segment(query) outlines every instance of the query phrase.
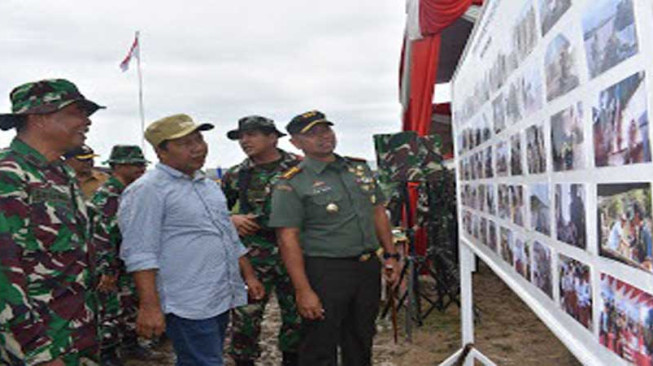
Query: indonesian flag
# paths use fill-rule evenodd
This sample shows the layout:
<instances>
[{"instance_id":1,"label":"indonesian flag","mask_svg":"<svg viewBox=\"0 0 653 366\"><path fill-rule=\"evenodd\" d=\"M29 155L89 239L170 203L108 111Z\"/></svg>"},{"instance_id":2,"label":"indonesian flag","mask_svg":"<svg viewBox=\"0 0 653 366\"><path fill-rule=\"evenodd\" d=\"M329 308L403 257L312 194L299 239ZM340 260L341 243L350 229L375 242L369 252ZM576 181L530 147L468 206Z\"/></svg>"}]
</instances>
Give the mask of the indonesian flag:
<instances>
[{"instance_id":1,"label":"indonesian flag","mask_svg":"<svg viewBox=\"0 0 653 366\"><path fill-rule=\"evenodd\" d=\"M120 67L123 72L127 71L129 69L129 65L133 57L134 58L138 58L140 57L139 50L139 32L136 32L135 38L131 47L127 55L124 59L120 64Z\"/></svg>"}]
</instances>

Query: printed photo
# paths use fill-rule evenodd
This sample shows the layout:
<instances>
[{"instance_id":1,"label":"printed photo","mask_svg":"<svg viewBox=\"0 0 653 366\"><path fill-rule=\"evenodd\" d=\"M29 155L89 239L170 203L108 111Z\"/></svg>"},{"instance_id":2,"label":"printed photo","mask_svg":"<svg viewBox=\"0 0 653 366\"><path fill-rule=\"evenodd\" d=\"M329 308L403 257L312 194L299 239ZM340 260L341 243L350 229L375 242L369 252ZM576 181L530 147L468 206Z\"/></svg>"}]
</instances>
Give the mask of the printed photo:
<instances>
[{"instance_id":1,"label":"printed photo","mask_svg":"<svg viewBox=\"0 0 653 366\"><path fill-rule=\"evenodd\" d=\"M521 83L518 79L510 84L508 91L508 95L505 102L506 118L510 124L514 124L520 121L523 117L522 112L523 112Z\"/></svg>"},{"instance_id":2,"label":"printed photo","mask_svg":"<svg viewBox=\"0 0 653 366\"><path fill-rule=\"evenodd\" d=\"M651 190L650 183L624 183L622 184L601 184L597 185L598 232L600 247L600 255L616 260L637 268L653 273L653 254L651 230Z\"/></svg>"},{"instance_id":3,"label":"printed photo","mask_svg":"<svg viewBox=\"0 0 653 366\"><path fill-rule=\"evenodd\" d=\"M487 246L488 245L487 232L487 219L483 217L480 220L480 239L481 243Z\"/></svg>"},{"instance_id":4,"label":"printed photo","mask_svg":"<svg viewBox=\"0 0 653 366\"><path fill-rule=\"evenodd\" d=\"M493 112L494 130L497 135L506 128L506 117L503 96L504 95L500 94L493 100L492 105Z\"/></svg>"},{"instance_id":5,"label":"printed photo","mask_svg":"<svg viewBox=\"0 0 653 366\"><path fill-rule=\"evenodd\" d=\"M496 149L496 177L503 177L508 176L509 158L509 150L508 145L506 141L502 141L497 144Z\"/></svg>"},{"instance_id":6,"label":"printed photo","mask_svg":"<svg viewBox=\"0 0 653 366\"><path fill-rule=\"evenodd\" d=\"M511 214L512 222L517 225L524 226L524 212L525 208L523 186L519 185L512 185L508 187L510 192Z\"/></svg>"},{"instance_id":7,"label":"printed photo","mask_svg":"<svg viewBox=\"0 0 653 366\"><path fill-rule=\"evenodd\" d=\"M530 185L530 198L531 228L545 235L550 235L551 218L550 217L551 211L549 193L549 186L545 183L540 184L534 184Z\"/></svg>"},{"instance_id":8,"label":"printed photo","mask_svg":"<svg viewBox=\"0 0 653 366\"><path fill-rule=\"evenodd\" d=\"M485 150L484 159L484 177L487 178L493 178L494 175L493 170L493 150L492 146L488 146Z\"/></svg>"},{"instance_id":9,"label":"printed photo","mask_svg":"<svg viewBox=\"0 0 653 366\"><path fill-rule=\"evenodd\" d=\"M529 2L522 11L518 19L516 24L513 28L513 43L516 50L518 59L523 60L528 56L537 44L538 36L538 32L536 22L535 10L531 2Z\"/></svg>"},{"instance_id":10,"label":"printed photo","mask_svg":"<svg viewBox=\"0 0 653 366\"><path fill-rule=\"evenodd\" d=\"M547 49L545 56L545 66L547 93L547 100L550 101L569 92L579 85L579 74L577 64L576 48L565 35L560 34L552 40Z\"/></svg>"},{"instance_id":11,"label":"printed photo","mask_svg":"<svg viewBox=\"0 0 653 366\"><path fill-rule=\"evenodd\" d=\"M496 254L497 248L497 231L495 222L491 220L489 220L488 229L488 245Z\"/></svg>"},{"instance_id":12,"label":"printed photo","mask_svg":"<svg viewBox=\"0 0 653 366\"><path fill-rule=\"evenodd\" d=\"M521 99L523 107L524 118L538 111L542 106L543 93L542 88L542 79L539 68L536 68L538 64L534 63L530 67L526 68L523 75L519 80L521 84L521 92L522 94Z\"/></svg>"},{"instance_id":13,"label":"printed photo","mask_svg":"<svg viewBox=\"0 0 653 366\"><path fill-rule=\"evenodd\" d=\"M551 118L551 140L554 171L565 171L584 168L585 162L583 123L583 115L582 102L577 103L555 114Z\"/></svg>"},{"instance_id":14,"label":"printed photo","mask_svg":"<svg viewBox=\"0 0 653 366\"><path fill-rule=\"evenodd\" d=\"M601 273L601 311L599 321L599 342L607 348L629 363L639 366L653 366L653 295L607 274Z\"/></svg>"},{"instance_id":15,"label":"printed photo","mask_svg":"<svg viewBox=\"0 0 653 366\"><path fill-rule=\"evenodd\" d=\"M586 195L584 185L580 184L557 184L555 188L556 224L556 236L558 240L571 245L585 250L587 246L586 239L586 226L585 209Z\"/></svg>"},{"instance_id":16,"label":"printed photo","mask_svg":"<svg viewBox=\"0 0 653 366\"><path fill-rule=\"evenodd\" d=\"M472 217L472 229L473 237L478 240L480 239L480 230L479 219L478 215L473 214Z\"/></svg>"},{"instance_id":17,"label":"printed photo","mask_svg":"<svg viewBox=\"0 0 653 366\"><path fill-rule=\"evenodd\" d=\"M513 267L513 234L511 230L502 226L500 229L500 239L501 255L504 261Z\"/></svg>"},{"instance_id":18,"label":"printed photo","mask_svg":"<svg viewBox=\"0 0 653 366\"><path fill-rule=\"evenodd\" d=\"M527 150L526 148L528 172L530 174L540 174L546 172L546 153L544 139L544 131L542 125L535 125L528 128L526 132Z\"/></svg>"},{"instance_id":19,"label":"printed photo","mask_svg":"<svg viewBox=\"0 0 653 366\"><path fill-rule=\"evenodd\" d=\"M517 272L523 277L528 280L530 279L530 261L529 248L526 241L524 240L522 236L518 234L513 234L513 251L514 267Z\"/></svg>"},{"instance_id":20,"label":"printed photo","mask_svg":"<svg viewBox=\"0 0 653 366\"><path fill-rule=\"evenodd\" d=\"M567 256L559 254L559 278L560 304L561 308L587 329L592 331L592 293L590 281L590 268L589 266Z\"/></svg>"},{"instance_id":21,"label":"printed photo","mask_svg":"<svg viewBox=\"0 0 653 366\"><path fill-rule=\"evenodd\" d=\"M487 212L492 215L496 214L496 209L494 185L490 184L489 183L486 187L486 204Z\"/></svg>"},{"instance_id":22,"label":"printed photo","mask_svg":"<svg viewBox=\"0 0 653 366\"><path fill-rule=\"evenodd\" d=\"M523 171L522 167L521 140L521 134L518 133L510 137L511 147L510 151L511 173L512 176L522 175Z\"/></svg>"},{"instance_id":23,"label":"printed photo","mask_svg":"<svg viewBox=\"0 0 653 366\"><path fill-rule=\"evenodd\" d=\"M499 217L507 220L511 220L511 214L510 197L509 186L504 184L498 184L498 209Z\"/></svg>"},{"instance_id":24,"label":"printed photo","mask_svg":"<svg viewBox=\"0 0 653 366\"><path fill-rule=\"evenodd\" d=\"M593 132L595 156L595 163L597 167L626 165L647 162L651 162L651 155L648 129L649 125L647 109L647 94L644 81L644 72L639 72L606 89L600 93L598 107L593 107Z\"/></svg>"},{"instance_id":25,"label":"printed photo","mask_svg":"<svg viewBox=\"0 0 653 366\"><path fill-rule=\"evenodd\" d=\"M533 252L532 275L531 282L551 298L553 298L552 293L552 275L551 250L546 245L534 240L532 248Z\"/></svg>"},{"instance_id":26,"label":"printed photo","mask_svg":"<svg viewBox=\"0 0 653 366\"><path fill-rule=\"evenodd\" d=\"M477 189L478 201L478 208L481 212L486 210L485 204L486 206L486 195L485 191L486 187L484 184L480 184Z\"/></svg>"},{"instance_id":27,"label":"printed photo","mask_svg":"<svg viewBox=\"0 0 653 366\"><path fill-rule=\"evenodd\" d=\"M463 226L468 237L472 236L472 215L470 211L465 210L463 213Z\"/></svg>"},{"instance_id":28,"label":"printed photo","mask_svg":"<svg viewBox=\"0 0 653 366\"><path fill-rule=\"evenodd\" d=\"M570 8L571 4L571 0L539 0L540 7L541 27L541 32L543 36L549 31L566 11Z\"/></svg>"},{"instance_id":29,"label":"printed photo","mask_svg":"<svg viewBox=\"0 0 653 366\"><path fill-rule=\"evenodd\" d=\"M583 13L582 23L584 43L589 72L592 79L634 55L638 52L638 47L633 4L632 0L595 0L590 2Z\"/></svg>"}]
</instances>

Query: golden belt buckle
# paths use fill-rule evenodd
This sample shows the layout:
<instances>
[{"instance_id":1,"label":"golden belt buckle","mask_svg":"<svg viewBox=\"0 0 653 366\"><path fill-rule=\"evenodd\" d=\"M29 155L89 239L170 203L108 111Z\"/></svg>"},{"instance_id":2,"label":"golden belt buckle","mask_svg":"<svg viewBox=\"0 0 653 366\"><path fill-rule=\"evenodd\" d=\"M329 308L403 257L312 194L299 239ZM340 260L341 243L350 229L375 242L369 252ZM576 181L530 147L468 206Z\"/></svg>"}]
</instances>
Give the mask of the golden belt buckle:
<instances>
[{"instance_id":1,"label":"golden belt buckle","mask_svg":"<svg viewBox=\"0 0 653 366\"><path fill-rule=\"evenodd\" d=\"M372 254L370 253L365 253L359 256L359 262L365 262L370 259Z\"/></svg>"}]
</instances>

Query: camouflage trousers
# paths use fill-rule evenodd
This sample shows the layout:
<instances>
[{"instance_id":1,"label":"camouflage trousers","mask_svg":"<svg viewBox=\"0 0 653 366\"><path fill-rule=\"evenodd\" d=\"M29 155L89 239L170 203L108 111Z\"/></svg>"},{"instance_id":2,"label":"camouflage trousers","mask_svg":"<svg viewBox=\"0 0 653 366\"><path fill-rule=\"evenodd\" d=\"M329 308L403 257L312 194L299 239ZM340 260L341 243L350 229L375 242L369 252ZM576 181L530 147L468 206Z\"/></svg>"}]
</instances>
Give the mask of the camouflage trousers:
<instances>
[{"instance_id":1,"label":"camouflage trousers","mask_svg":"<svg viewBox=\"0 0 653 366\"><path fill-rule=\"evenodd\" d=\"M82 350L74 353L68 353L59 357L66 366L100 366L99 357L96 346L94 348ZM2 349L0 349L0 365L15 366L24 366L26 365L25 361L16 357Z\"/></svg>"},{"instance_id":2,"label":"camouflage trousers","mask_svg":"<svg viewBox=\"0 0 653 366\"><path fill-rule=\"evenodd\" d=\"M283 264L278 256L273 262L268 258L262 259L254 257L249 258L259 279L265 287L265 297L259 301L250 300L249 304L236 308L232 312L231 343L229 347L229 354L236 360L253 360L260 356L259 340L261 332L261 324L266 306L270 299L270 295L274 290L281 312L281 326L278 333L278 347L283 352L297 352L300 340L301 318L296 307L293 287Z\"/></svg>"},{"instance_id":3,"label":"camouflage trousers","mask_svg":"<svg viewBox=\"0 0 653 366\"><path fill-rule=\"evenodd\" d=\"M108 349L115 348L119 346L128 346L137 341L137 336L135 326L138 307L138 300L134 284L130 275L121 272L118 279L116 291L106 293L98 292L99 333L101 349Z\"/></svg>"}]
</instances>

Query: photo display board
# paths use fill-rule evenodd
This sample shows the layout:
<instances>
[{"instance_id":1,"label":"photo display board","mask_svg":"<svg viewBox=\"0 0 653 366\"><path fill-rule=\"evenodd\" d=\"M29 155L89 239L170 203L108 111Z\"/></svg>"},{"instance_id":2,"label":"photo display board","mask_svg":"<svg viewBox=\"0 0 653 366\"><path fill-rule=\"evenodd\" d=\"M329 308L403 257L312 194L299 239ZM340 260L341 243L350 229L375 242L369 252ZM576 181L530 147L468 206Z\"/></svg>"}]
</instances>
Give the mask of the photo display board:
<instances>
[{"instance_id":1,"label":"photo display board","mask_svg":"<svg viewBox=\"0 0 653 366\"><path fill-rule=\"evenodd\" d=\"M647 39L653 34L653 0L492 0L486 1L482 17L477 24L452 82L454 131L461 244L468 246L494 269L576 355L583 361L582 353L588 350L604 365L632 364L653 366L653 228L651 186L653 180L651 112L653 105L653 42Z\"/></svg>"}]
</instances>

